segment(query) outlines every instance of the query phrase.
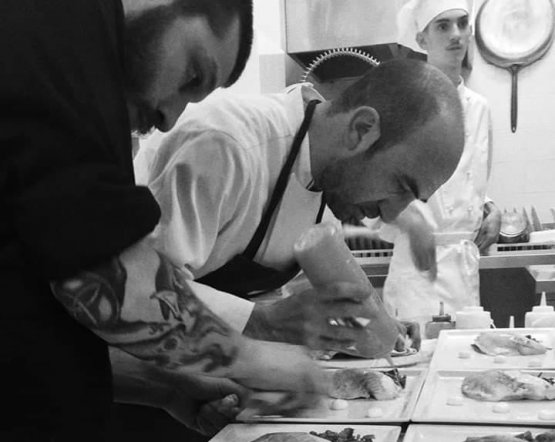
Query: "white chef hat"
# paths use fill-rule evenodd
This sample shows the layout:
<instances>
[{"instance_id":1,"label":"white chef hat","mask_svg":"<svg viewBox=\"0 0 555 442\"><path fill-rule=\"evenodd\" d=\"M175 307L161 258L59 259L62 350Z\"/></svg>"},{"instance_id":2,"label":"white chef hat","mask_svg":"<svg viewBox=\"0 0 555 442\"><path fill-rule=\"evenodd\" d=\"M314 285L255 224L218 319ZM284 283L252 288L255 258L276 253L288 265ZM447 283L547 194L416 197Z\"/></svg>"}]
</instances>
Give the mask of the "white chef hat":
<instances>
[{"instance_id":1,"label":"white chef hat","mask_svg":"<svg viewBox=\"0 0 555 442\"><path fill-rule=\"evenodd\" d=\"M416 43L416 37L417 33L423 31L430 22L440 14L446 11L456 9L461 9L467 11L470 17L472 13L472 0L408 0L405 4L401 6L397 15L397 24L398 34L397 43L404 45L418 52L426 52Z\"/></svg>"}]
</instances>

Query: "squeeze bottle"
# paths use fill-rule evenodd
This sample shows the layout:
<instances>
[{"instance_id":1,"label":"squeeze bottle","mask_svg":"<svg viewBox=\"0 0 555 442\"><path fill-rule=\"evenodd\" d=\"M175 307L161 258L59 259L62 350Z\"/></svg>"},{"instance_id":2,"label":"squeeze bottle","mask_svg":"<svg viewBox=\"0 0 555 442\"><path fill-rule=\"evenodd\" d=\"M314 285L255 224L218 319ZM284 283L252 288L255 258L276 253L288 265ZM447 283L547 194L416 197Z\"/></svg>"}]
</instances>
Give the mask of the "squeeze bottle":
<instances>
[{"instance_id":1,"label":"squeeze bottle","mask_svg":"<svg viewBox=\"0 0 555 442\"><path fill-rule=\"evenodd\" d=\"M532 307L532 311L525 313L525 327L530 328L551 327L555 327L555 310L553 306L548 306L546 302L546 293L542 292L541 298L540 305Z\"/></svg>"},{"instance_id":2,"label":"squeeze bottle","mask_svg":"<svg viewBox=\"0 0 555 442\"><path fill-rule=\"evenodd\" d=\"M359 285L368 291L368 297L365 301L370 318L350 318L366 331L353 348L342 349L343 352L369 358L381 358L389 355L393 348L399 333L395 321L387 312L382 302L365 273L357 262L346 244L339 228L329 223L321 223L312 226L303 232L293 246L295 257L312 285L316 288L333 282L348 282ZM334 312L330 310L330 316L333 317Z\"/></svg>"}]
</instances>

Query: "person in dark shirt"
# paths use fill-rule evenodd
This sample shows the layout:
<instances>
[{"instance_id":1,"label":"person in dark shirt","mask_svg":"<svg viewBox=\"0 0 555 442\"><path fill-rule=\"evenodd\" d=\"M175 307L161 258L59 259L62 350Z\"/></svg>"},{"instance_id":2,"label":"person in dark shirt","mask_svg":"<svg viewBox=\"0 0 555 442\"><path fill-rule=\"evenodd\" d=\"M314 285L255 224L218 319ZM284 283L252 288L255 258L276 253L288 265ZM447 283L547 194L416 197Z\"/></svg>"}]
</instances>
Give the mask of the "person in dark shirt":
<instances>
[{"instance_id":1,"label":"person in dark shirt","mask_svg":"<svg viewBox=\"0 0 555 442\"><path fill-rule=\"evenodd\" d=\"M299 406L321 391L319 373L301 349L294 347L274 347L240 337L202 305L188 286L182 274L143 239L154 227L161 213L147 189L133 185L130 130L147 131L152 127L169 130L187 103L201 100L215 88L232 84L241 74L249 54L252 35L252 3L247 0L29 0L1 0L0 5L0 106L0 273L2 304L0 311L0 378L4 410L0 423L0 440L98 441L104 439L104 428L113 394L106 341L138 357L166 368L180 367L185 372L232 378L246 387L298 392L284 406Z\"/></svg>"}]
</instances>

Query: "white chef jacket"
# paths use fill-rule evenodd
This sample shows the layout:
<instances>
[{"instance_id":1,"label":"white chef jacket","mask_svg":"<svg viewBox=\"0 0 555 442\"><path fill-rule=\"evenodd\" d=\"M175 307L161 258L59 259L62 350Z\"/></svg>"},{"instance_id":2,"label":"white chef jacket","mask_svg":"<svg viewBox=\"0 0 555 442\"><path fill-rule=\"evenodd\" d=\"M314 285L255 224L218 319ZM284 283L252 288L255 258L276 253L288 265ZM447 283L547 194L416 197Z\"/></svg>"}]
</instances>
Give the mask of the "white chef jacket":
<instances>
[{"instance_id":1,"label":"white chef jacket","mask_svg":"<svg viewBox=\"0 0 555 442\"><path fill-rule=\"evenodd\" d=\"M482 222L491 147L491 123L489 109L486 101L483 97L467 88L462 82L457 88L463 105L465 124L465 146L457 168L449 180L434 193L427 203L437 227L435 235L438 272L436 282L429 281L427 272L420 272L415 266L411 256L408 234L395 228L384 227L381 234L382 238L394 243L393 253L384 287L384 301L391 314L397 313L400 319L414 320L423 325L439 312L439 302L443 300L446 313L453 315L465 306L479 304L479 250L473 241L476 237Z\"/></svg>"},{"instance_id":2,"label":"white chef jacket","mask_svg":"<svg viewBox=\"0 0 555 442\"><path fill-rule=\"evenodd\" d=\"M291 148L292 141L304 117L304 104L312 99L324 100L309 84L292 86L280 94L249 96L220 91L184 112L173 131L157 139L154 146L148 144L142 147L135 159L138 181L147 184L160 205L162 214L160 222L153 234L157 247L177 265L186 267L197 279L217 269L245 250L257 227ZM254 261L279 269L289 268L294 261L292 246L302 231L314 223L321 203L322 192L309 190L313 182L310 164L309 140L307 135L304 139L285 193ZM252 303L206 287L200 287L202 299L214 310L220 310L227 321L232 316L236 328L242 330L252 310Z\"/></svg>"}]
</instances>

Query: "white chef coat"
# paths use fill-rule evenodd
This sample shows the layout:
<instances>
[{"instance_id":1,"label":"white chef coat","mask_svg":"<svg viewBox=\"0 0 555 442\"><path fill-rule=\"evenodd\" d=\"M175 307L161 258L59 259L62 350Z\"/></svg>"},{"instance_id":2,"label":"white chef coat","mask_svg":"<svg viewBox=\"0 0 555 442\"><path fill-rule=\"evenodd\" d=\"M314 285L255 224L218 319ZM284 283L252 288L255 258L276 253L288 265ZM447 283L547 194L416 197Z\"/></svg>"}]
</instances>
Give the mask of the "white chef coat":
<instances>
[{"instance_id":1,"label":"white chef coat","mask_svg":"<svg viewBox=\"0 0 555 442\"><path fill-rule=\"evenodd\" d=\"M247 96L220 91L185 112L174 129L151 145L144 145L135 158L135 166L139 180L148 185L161 207L162 217L153 234L157 247L177 265L186 267L196 279L214 271L245 250L259 223L283 165L290 151L293 139L304 117L304 104L312 99L324 100L309 84L292 86L281 94ZM279 269L289 268L294 261L292 246L302 231L314 223L321 203L322 192L309 190L313 182L310 164L309 140L307 135L303 142L285 193L255 260L261 264ZM234 322L239 329L243 328L252 310L252 303L214 291L213 296L207 295L212 289L202 288L203 299L209 306L226 313L223 317L229 321L229 311L233 310Z\"/></svg>"},{"instance_id":2,"label":"white chef coat","mask_svg":"<svg viewBox=\"0 0 555 442\"><path fill-rule=\"evenodd\" d=\"M384 301L391 314L397 313L400 319L414 320L423 325L439 312L439 302L443 300L446 313L453 315L465 306L479 304L479 250L473 241L476 237L482 222L491 146L490 135L491 123L489 109L485 99L465 86L461 81L458 90L463 106L465 122L465 146L458 166L451 178L433 194L427 203L437 227L436 234L436 249L438 272L436 282L429 281L427 272L420 272L415 266L411 256L408 234L395 228L385 227L382 232L382 238L394 243L393 253L384 287Z\"/></svg>"}]
</instances>

